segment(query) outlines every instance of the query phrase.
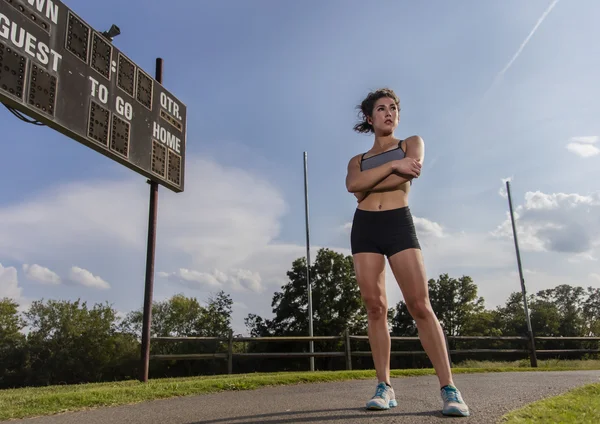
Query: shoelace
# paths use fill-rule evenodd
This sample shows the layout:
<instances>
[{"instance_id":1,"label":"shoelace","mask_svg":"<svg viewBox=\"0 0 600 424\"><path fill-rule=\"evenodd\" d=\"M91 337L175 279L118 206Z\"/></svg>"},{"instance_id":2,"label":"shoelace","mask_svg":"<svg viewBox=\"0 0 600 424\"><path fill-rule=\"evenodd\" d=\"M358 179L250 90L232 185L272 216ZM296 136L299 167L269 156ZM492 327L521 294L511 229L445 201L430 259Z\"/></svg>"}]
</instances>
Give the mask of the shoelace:
<instances>
[{"instance_id":1,"label":"shoelace","mask_svg":"<svg viewBox=\"0 0 600 424\"><path fill-rule=\"evenodd\" d=\"M448 402L455 402L460 403L460 400L458 396L458 393L454 390L445 389L444 391L443 389L443 396L445 401Z\"/></svg>"},{"instance_id":2,"label":"shoelace","mask_svg":"<svg viewBox=\"0 0 600 424\"><path fill-rule=\"evenodd\" d=\"M376 397L384 398L384 393L386 392L387 388L386 386L380 385L377 388L376 394L373 396Z\"/></svg>"}]
</instances>

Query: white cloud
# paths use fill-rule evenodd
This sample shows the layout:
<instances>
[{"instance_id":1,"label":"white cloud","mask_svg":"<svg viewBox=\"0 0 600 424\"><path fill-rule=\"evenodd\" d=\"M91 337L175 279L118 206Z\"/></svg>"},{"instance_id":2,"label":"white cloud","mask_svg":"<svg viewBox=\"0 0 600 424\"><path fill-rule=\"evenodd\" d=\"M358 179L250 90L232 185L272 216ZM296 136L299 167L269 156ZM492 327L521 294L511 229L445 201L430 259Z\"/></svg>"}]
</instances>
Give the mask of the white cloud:
<instances>
[{"instance_id":1,"label":"white cloud","mask_svg":"<svg viewBox=\"0 0 600 424\"><path fill-rule=\"evenodd\" d=\"M600 137L596 136L584 136L582 137L572 137L569 142L566 146L567 150L584 158L595 156L600 154L600 148L593 145L597 142Z\"/></svg>"},{"instance_id":2,"label":"white cloud","mask_svg":"<svg viewBox=\"0 0 600 424\"><path fill-rule=\"evenodd\" d=\"M526 192L524 204L517 206L514 211L520 248L526 250L542 252L547 251L561 252L575 255L575 260L588 259L594 260L593 252L600 242L600 219L600 193L594 193L589 195L557 193L547 194L536 190L536 192ZM512 239L512 228L509 213L507 219L492 232L493 236L506 239Z\"/></svg>"},{"instance_id":3,"label":"white cloud","mask_svg":"<svg viewBox=\"0 0 600 424\"><path fill-rule=\"evenodd\" d=\"M187 185L188 189L187 193L176 195L169 194L168 198L161 207L160 224L161 238L166 248L188 255L192 260L195 269L213 268L222 269L238 268L237 264L252 255L254 251L270 244L280 231L280 219L287 209L281 193L265 179L239 169L223 167L213 162L202 160L191 160L188 165L189 169Z\"/></svg>"},{"instance_id":4,"label":"white cloud","mask_svg":"<svg viewBox=\"0 0 600 424\"><path fill-rule=\"evenodd\" d=\"M159 276L167 279L172 282L183 284L193 289L212 289L230 291L249 291L259 293L265 291L260 274L249 270L241 269L233 269L227 273L221 271L216 269L209 273L180 268L179 270L171 273L164 272L160 272Z\"/></svg>"},{"instance_id":5,"label":"white cloud","mask_svg":"<svg viewBox=\"0 0 600 424\"><path fill-rule=\"evenodd\" d=\"M69 275L69 279L73 282L81 285L86 287L102 289L109 289L110 285L99 276L95 276L89 271L76 266L72 266L70 270Z\"/></svg>"},{"instance_id":6,"label":"white cloud","mask_svg":"<svg viewBox=\"0 0 600 424\"><path fill-rule=\"evenodd\" d=\"M429 235L440 238L445 237L444 231L442 227L439 223L420 217L414 217L413 220L417 231L419 235L425 235L425 236Z\"/></svg>"},{"instance_id":7,"label":"white cloud","mask_svg":"<svg viewBox=\"0 0 600 424\"><path fill-rule=\"evenodd\" d=\"M420 236L420 241L428 270L432 277L449 270L498 268L512 266L514 259L514 249L510 243L504 240L499 240L490 235L484 233L457 231L453 231L443 238Z\"/></svg>"},{"instance_id":8,"label":"white cloud","mask_svg":"<svg viewBox=\"0 0 600 424\"><path fill-rule=\"evenodd\" d=\"M5 267L0 263L0 299L7 297L16 301L20 301L22 294L22 289L18 283L17 269L14 267Z\"/></svg>"},{"instance_id":9,"label":"white cloud","mask_svg":"<svg viewBox=\"0 0 600 424\"><path fill-rule=\"evenodd\" d=\"M249 270L238 269L233 271L233 273L226 277L228 282L235 287L237 287L255 292L262 292L264 288L261 283L261 277L257 272L253 272Z\"/></svg>"},{"instance_id":10,"label":"white cloud","mask_svg":"<svg viewBox=\"0 0 600 424\"><path fill-rule=\"evenodd\" d=\"M588 261L596 261L599 259L590 252L582 252L569 257L568 260L571 263L582 263Z\"/></svg>"},{"instance_id":11,"label":"white cloud","mask_svg":"<svg viewBox=\"0 0 600 424\"><path fill-rule=\"evenodd\" d=\"M221 286L216 276L208 273L184 269L179 269L178 271L170 273L162 272L158 274L161 277L166 278L172 281L184 283L189 285L193 288L195 286L207 286L217 288Z\"/></svg>"},{"instance_id":12,"label":"white cloud","mask_svg":"<svg viewBox=\"0 0 600 424\"><path fill-rule=\"evenodd\" d=\"M117 182L111 181L100 181L71 183L52 187L29 199L0 209L0 232L3 236L0 240L0 257L8 257L25 263L30 256L42 257L47 261L67 256L76 252L92 252L103 247L115 246L143 248L147 214L147 191L142 192L139 181L126 180Z\"/></svg>"},{"instance_id":13,"label":"white cloud","mask_svg":"<svg viewBox=\"0 0 600 424\"><path fill-rule=\"evenodd\" d=\"M210 269L255 269L237 265L272 243L279 233L281 216L286 212L286 205L280 192L263 178L235 168L227 168L205 159L195 159L191 156L187 159L186 192L175 194L163 188L159 195L157 239L157 261L164 257L169 262L176 262L175 267L202 270ZM60 185L23 202L0 209L0 256L25 261L32 256L45 257L47 261L69 260L75 262L80 258L87 258L97 251L113 253L117 250L132 249L144 256L146 250L148 197L147 186L136 175L122 181L99 181Z\"/></svg>"},{"instance_id":14,"label":"white cloud","mask_svg":"<svg viewBox=\"0 0 600 424\"><path fill-rule=\"evenodd\" d=\"M576 143L570 143L565 147L570 151L578 155L585 158L591 157L599 154L600 150L598 147L591 145Z\"/></svg>"},{"instance_id":15,"label":"white cloud","mask_svg":"<svg viewBox=\"0 0 600 424\"><path fill-rule=\"evenodd\" d=\"M350 233L352 229L352 222L348 222L344 224L343 224L341 228L341 231L346 234L350 234Z\"/></svg>"},{"instance_id":16,"label":"white cloud","mask_svg":"<svg viewBox=\"0 0 600 424\"><path fill-rule=\"evenodd\" d=\"M572 208L581 205L592 205L596 206L600 205L600 195L593 195L585 196L577 194L570 194L560 193L546 194L539 191L534 192L527 192L525 195L525 209L547 209Z\"/></svg>"},{"instance_id":17,"label":"white cloud","mask_svg":"<svg viewBox=\"0 0 600 424\"><path fill-rule=\"evenodd\" d=\"M577 137L573 137L569 140L572 142L584 144L593 144L597 142L600 138L599 136L579 136Z\"/></svg>"},{"instance_id":18,"label":"white cloud","mask_svg":"<svg viewBox=\"0 0 600 424\"><path fill-rule=\"evenodd\" d=\"M593 279L599 282L600 282L600 274L596 273L592 273L588 276Z\"/></svg>"},{"instance_id":19,"label":"white cloud","mask_svg":"<svg viewBox=\"0 0 600 424\"><path fill-rule=\"evenodd\" d=\"M23 270L27 278L31 280L46 284L57 285L61 283L61 279L59 275L49 269L50 268L43 267L37 264L30 265L26 264L23 264Z\"/></svg>"},{"instance_id":20,"label":"white cloud","mask_svg":"<svg viewBox=\"0 0 600 424\"><path fill-rule=\"evenodd\" d=\"M257 270L260 274L261 279L263 283L267 283L272 287L279 287L283 284L287 283L288 279L286 272L291 268L293 261L300 257L306 256L306 247L302 245L272 243L268 245L258 248L236 266L241 269L250 269ZM317 252L321 246L315 245L311 245L310 252L311 261L313 264ZM334 249L345 254L350 254L349 250L339 249Z\"/></svg>"},{"instance_id":21,"label":"white cloud","mask_svg":"<svg viewBox=\"0 0 600 424\"><path fill-rule=\"evenodd\" d=\"M305 255L305 247L301 245L276 243L280 230L280 221L287 208L281 190L256 173L219 165L211 160L189 156L186 160L186 192L174 193L160 187L159 196L155 270L159 271L155 282L154 299L167 298L178 292L202 298L223 288L232 295L234 301L242 301L254 312L268 313L272 292L287 282L287 273L294 259ZM68 288L75 289L75 284L103 288L119 286L119 291L88 291L82 295L91 302L108 300L124 311L139 308L139 283L143 288L148 216L148 186L143 178L130 173L121 181L94 181L60 185L17 203L0 208L0 257L27 263L33 256L53 269L68 268L77 263L83 268L103 270L99 278L82 269L75 268L63 276ZM235 312L236 328L243 328L243 316ZM59 295L70 296L66 290Z\"/></svg>"}]
</instances>

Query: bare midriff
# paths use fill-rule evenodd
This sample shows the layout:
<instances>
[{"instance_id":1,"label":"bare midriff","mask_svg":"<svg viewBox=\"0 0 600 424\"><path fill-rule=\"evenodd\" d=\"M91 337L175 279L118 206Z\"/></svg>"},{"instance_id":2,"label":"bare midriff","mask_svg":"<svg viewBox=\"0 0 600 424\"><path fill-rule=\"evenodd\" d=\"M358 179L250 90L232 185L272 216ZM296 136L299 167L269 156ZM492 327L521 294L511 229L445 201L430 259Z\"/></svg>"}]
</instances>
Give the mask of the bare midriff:
<instances>
[{"instance_id":1,"label":"bare midriff","mask_svg":"<svg viewBox=\"0 0 600 424\"><path fill-rule=\"evenodd\" d=\"M406 182L398 186L398 188L393 190L382 192L370 192L367 197L358 204L358 209L369 211L379 211L396 209L408 206L408 194L410 190L410 183Z\"/></svg>"}]
</instances>

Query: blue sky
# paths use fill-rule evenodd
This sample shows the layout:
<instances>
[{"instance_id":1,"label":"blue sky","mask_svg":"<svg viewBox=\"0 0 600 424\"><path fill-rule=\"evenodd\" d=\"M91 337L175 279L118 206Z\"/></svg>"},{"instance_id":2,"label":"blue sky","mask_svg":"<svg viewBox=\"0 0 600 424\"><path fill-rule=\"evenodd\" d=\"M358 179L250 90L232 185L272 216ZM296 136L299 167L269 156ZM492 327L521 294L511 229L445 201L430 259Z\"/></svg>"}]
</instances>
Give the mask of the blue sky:
<instances>
[{"instance_id":1,"label":"blue sky","mask_svg":"<svg viewBox=\"0 0 600 424\"><path fill-rule=\"evenodd\" d=\"M535 291L562 283L600 287L600 198L598 190L600 151L599 104L600 30L596 24L600 6L595 0L568 1L437 2L434 8L412 2L343 0L290 2L278 1L170 1L89 2L72 0L66 4L96 29L103 30L115 22L123 33L113 40L116 46L152 75L156 56L164 58L164 85L188 106L186 191L179 195L160 188L155 289L158 301L180 292L203 299L223 287L235 300L234 327L244 333L243 318L250 312L269 317L272 294L285 282L292 260L305 254L302 152L308 152L312 250L325 246L349 254L349 226L355 206L354 197L345 191L344 180L349 157L369 149L373 138L352 132L357 106L369 90L385 86L395 89L401 100L402 113L396 136L422 135L426 145L425 167L409 198L421 237L429 277L472 275L489 308L501 304L519 286L503 179L511 178L513 200L519 217L519 233L528 289ZM3 158L0 209L0 296L11 296L25 306L39 298L85 299L90 303L108 301L123 313L142 306L149 188L142 177L50 129L26 125L1 109ZM388 271L389 306L402 298Z\"/></svg>"}]
</instances>

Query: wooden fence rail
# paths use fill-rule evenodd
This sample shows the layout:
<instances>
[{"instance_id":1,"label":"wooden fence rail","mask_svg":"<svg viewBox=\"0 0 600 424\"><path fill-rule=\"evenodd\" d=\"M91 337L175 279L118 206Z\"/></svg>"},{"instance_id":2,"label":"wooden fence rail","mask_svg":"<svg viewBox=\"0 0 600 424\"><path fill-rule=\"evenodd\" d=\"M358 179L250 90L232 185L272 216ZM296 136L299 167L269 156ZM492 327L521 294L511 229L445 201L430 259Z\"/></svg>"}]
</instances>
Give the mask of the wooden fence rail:
<instances>
[{"instance_id":1,"label":"wooden fence rail","mask_svg":"<svg viewBox=\"0 0 600 424\"><path fill-rule=\"evenodd\" d=\"M159 354L151 355L150 360L187 360L228 359L228 373L233 374L233 358L277 358L344 357L347 371L352 369L352 357L371 357L371 351L351 351L351 341L368 341L368 335L350 335L347 329L342 336L312 336L266 337L233 337L233 332L230 331L229 337L154 337L150 341L165 342L180 342L184 341L213 342L227 343L227 353L179 354ZM452 365L452 355L475 354L481 353L512 354L518 353L527 354L530 359L538 354L595 353L600 353L600 349L535 349L530 345L528 337L522 336L446 336L446 345L450 362ZM344 341L344 352L280 352L258 353L241 353L233 352L233 344L244 342L308 342L311 341ZM521 341L525 346L521 349L450 349L448 340L461 341ZM534 337L535 341L600 341L600 337ZM392 356L426 355L424 350L411 351L391 351ZM417 337L410 337L392 336L391 341L404 342L421 340ZM536 366L532 360L532 366Z\"/></svg>"}]
</instances>

